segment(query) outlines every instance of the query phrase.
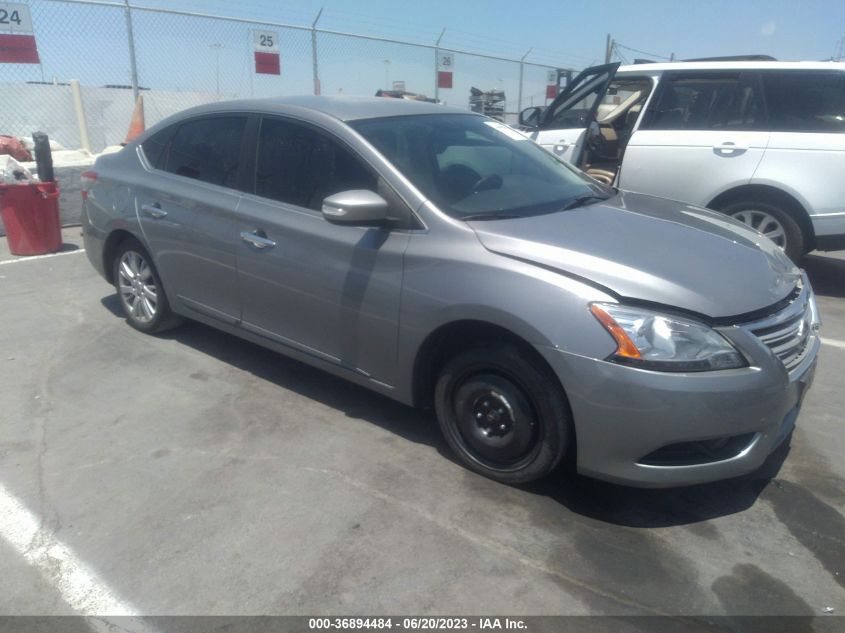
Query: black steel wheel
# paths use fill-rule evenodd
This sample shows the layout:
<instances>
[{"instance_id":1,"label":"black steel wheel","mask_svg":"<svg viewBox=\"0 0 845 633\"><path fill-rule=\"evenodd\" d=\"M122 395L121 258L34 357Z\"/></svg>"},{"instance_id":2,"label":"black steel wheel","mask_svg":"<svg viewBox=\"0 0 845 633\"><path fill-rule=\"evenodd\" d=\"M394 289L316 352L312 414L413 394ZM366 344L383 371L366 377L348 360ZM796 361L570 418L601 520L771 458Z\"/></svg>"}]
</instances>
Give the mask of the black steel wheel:
<instances>
[{"instance_id":1,"label":"black steel wheel","mask_svg":"<svg viewBox=\"0 0 845 633\"><path fill-rule=\"evenodd\" d=\"M446 363L436 384L435 403L439 424L448 443L465 465L479 473L505 483L523 483L543 477L555 468L567 450L571 433L571 418L563 391L550 371L517 346L506 344L479 347L460 353Z\"/></svg>"}]
</instances>

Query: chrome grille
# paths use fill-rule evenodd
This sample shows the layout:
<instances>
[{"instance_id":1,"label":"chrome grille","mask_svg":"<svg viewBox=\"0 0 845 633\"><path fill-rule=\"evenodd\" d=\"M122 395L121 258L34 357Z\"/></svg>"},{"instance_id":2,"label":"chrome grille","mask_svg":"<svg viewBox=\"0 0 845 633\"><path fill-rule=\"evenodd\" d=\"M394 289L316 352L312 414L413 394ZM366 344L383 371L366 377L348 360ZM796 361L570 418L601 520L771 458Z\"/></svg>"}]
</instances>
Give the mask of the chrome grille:
<instances>
[{"instance_id":1,"label":"chrome grille","mask_svg":"<svg viewBox=\"0 0 845 633\"><path fill-rule=\"evenodd\" d=\"M813 318L809 297L805 292L799 298L772 319L767 320L767 323L776 322L770 325L762 323L758 326L752 325L750 329L783 363L787 370L791 370L799 365L808 349L809 338L812 332Z\"/></svg>"}]
</instances>

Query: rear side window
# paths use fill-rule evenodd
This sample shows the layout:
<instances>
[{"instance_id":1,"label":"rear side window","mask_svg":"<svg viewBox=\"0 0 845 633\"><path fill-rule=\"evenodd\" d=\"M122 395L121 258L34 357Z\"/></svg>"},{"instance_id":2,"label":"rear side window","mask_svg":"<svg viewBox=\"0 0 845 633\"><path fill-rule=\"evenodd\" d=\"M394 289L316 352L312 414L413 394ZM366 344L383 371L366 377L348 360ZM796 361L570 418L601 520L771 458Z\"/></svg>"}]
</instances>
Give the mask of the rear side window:
<instances>
[{"instance_id":1,"label":"rear side window","mask_svg":"<svg viewBox=\"0 0 845 633\"><path fill-rule=\"evenodd\" d=\"M813 132L845 132L845 73L838 72L788 71L762 73L765 95L772 131Z\"/></svg>"},{"instance_id":2,"label":"rear side window","mask_svg":"<svg viewBox=\"0 0 845 633\"><path fill-rule=\"evenodd\" d=\"M747 81L738 74L728 75L690 75L669 76L657 95L657 101L640 127L658 130L745 130L764 129L765 125L763 118L761 99L754 81Z\"/></svg>"},{"instance_id":3,"label":"rear side window","mask_svg":"<svg viewBox=\"0 0 845 633\"><path fill-rule=\"evenodd\" d=\"M280 119L264 118L261 124L257 157L255 193L260 196L303 207L320 210L324 198L339 192L354 189L377 191L377 178L359 159L336 141L309 127Z\"/></svg>"},{"instance_id":4,"label":"rear side window","mask_svg":"<svg viewBox=\"0 0 845 633\"><path fill-rule=\"evenodd\" d=\"M143 151L148 163L155 169L163 169L166 159L166 151L174 130L172 126L158 132L143 142L142 147Z\"/></svg>"},{"instance_id":5,"label":"rear side window","mask_svg":"<svg viewBox=\"0 0 845 633\"><path fill-rule=\"evenodd\" d=\"M166 171L185 177L195 179L212 184L230 187L236 187L241 147L247 117L233 116L221 116L189 121L180 125L171 141L165 167Z\"/></svg>"}]
</instances>

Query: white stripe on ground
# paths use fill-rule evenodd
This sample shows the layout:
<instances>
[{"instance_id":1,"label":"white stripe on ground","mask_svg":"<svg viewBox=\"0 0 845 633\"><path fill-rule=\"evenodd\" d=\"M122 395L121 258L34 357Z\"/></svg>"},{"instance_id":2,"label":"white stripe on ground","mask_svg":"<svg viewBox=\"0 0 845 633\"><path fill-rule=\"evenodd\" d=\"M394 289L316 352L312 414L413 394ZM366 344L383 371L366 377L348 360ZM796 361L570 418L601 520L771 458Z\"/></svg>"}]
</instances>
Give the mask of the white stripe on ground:
<instances>
[{"instance_id":1,"label":"white stripe on ground","mask_svg":"<svg viewBox=\"0 0 845 633\"><path fill-rule=\"evenodd\" d=\"M85 252L84 247L76 250L56 253L41 255L21 257L8 260L0 261L0 265L16 263L37 260L81 253Z\"/></svg>"},{"instance_id":2,"label":"white stripe on ground","mask_svg":"<svg viewBox=\"0 0 845 633\"><path fill-rule=\"evenodd\" d=\"M845 350L845 341L841 341L839 340L822 337L821 336L820 340L822 344L830 346L839 348Z\"/></svg>"},{"instance_id":3,"label":"white stripe on ground","mask_svg":"<svg viewBox=\"0 0 845 633\"><path fill-rule=\"evenodd\" d=\"M136 610L113 592L98 576L49 530L40 526L39 521L25 506L0 483L0 536L10 545L52 585L71 608L83 615L122 616L137 616Z\"/></svg>"}]
</instances>

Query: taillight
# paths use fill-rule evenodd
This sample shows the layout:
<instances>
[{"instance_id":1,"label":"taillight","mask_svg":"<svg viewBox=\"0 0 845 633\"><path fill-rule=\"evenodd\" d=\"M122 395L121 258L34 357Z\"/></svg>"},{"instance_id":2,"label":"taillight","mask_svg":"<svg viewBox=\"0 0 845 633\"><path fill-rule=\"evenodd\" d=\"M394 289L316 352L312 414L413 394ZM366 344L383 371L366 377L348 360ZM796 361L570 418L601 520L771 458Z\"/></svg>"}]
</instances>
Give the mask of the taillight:
<instances>
[{"instance_id":1,"label":"taillight","mask_svg":"<svg viewBox=\"0 0 845 633\"><path fill-rule=\"evenodd\" d=\"M83 199L87 199L90 188L96 183L98 176L97 172L93 171L87 171L82 173L80 177L81 181L82 191L81 191Z\"/></svg>"}]
</instances>

